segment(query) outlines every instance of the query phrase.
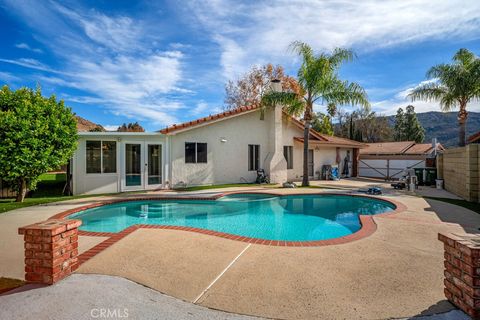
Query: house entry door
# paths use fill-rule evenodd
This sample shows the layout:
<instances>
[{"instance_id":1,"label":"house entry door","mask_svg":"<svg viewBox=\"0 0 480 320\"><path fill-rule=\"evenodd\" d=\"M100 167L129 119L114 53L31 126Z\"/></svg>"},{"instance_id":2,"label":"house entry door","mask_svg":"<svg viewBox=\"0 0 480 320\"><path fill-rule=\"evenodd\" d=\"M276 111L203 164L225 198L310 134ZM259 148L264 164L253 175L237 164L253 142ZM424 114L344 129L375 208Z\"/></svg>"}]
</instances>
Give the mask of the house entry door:
<instances>
[{"instance_id":1,"label":"house entry door","mask_svg":"<svg viewBox=\"0 0 480 320\"><path fill-rule=\"evenodd\" d=\"M162 168L163 164L162 157L162 144L145 142L124 142L124 154L122 182L122 190L126 191L137 190L155 189L161 187L163 183L163 172Z\"/></svg>"}]
</instances>

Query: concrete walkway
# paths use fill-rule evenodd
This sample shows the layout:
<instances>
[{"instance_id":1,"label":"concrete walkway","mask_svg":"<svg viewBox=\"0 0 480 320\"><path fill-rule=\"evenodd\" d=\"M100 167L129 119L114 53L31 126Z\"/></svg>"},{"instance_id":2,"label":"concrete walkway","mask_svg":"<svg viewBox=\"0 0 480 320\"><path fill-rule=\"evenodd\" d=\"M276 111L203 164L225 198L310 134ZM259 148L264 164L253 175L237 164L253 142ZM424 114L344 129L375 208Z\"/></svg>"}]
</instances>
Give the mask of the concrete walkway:
<instances>
[{"instance_id":1,"label":"concrete walkway","mask_svg":"<svg viewBox=\"0 0 480 320\"><path fill-rule=\"evenodd\" d=\"M76 274L52 286L8 295L0 296L0 318L16 320L26 319L48 319L52 320L109 318L114 319L170 319L174 320L203 319L253 320L258 318L227 313L206 308L189 303L161 294L156 291L122 278L102 275L84 275Z\"/></svg>"},{"instance_id":2,"label":"concrete walkway","mask_svg":"<svg viewBox=\"0 0 480 320\"><path fill-rule=\"evenodd\" d=\"M119 277L100 275L88 275L76 274L52 286L0 296L0 307L2 319L32 319L32 310L35 310L35 319L63 320L68 319L88 319L101 318L101 313L105 314L104 319L110 311L110 318L117 319L122 318L135 319L194 320L211 319L240 320L259 320L263 318L234 314L206 308L167 296L149 288ZM434 315L415 318L415 320L466 320L470 318L458 310L453 310L448 312ZM75 303L71 303L71 296L75 296ZM24 307L28 302L28 308Z\"/></svg>"},{"instance_id":3,"label":"concrete walkway","mask_svg":"<svg viewBox=\"0 0 480 320\"><path fill-rule=\"evenodd\" d=\"M123 278L101 275L88 275L76 274L52 286L0 296L0 307L2 319L32 319L33 312L36 319L62 320L67 319L89 319L100 318L101 313L106 315L110 312L110 318L117 319L121 318L136 319L194 320L211 319L242 320L260 320L260 318L228 313L203 307L173 298ZM470 318L458 310L453 310L445 313L415 318L415 320L466 320ZM71 296L75 296L75 303L71 303Z\"/></svg>"}]
</instances>

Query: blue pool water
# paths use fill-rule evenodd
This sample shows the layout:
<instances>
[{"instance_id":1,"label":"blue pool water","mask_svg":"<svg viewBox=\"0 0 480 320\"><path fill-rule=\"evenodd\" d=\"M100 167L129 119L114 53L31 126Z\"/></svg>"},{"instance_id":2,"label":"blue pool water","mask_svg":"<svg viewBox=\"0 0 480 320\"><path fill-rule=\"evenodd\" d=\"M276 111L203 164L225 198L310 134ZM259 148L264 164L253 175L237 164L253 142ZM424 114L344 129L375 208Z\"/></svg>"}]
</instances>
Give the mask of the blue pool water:
<instances>
[{"instance_id":1,"label":"blue pool water","mask_svg":"<svg viewBox=\"0 0 480 320\"><path fill-rule=\"evenodd\" d=\"M82 211L69 217L83 220L81 230L96 232L118 232L132 225L141 224L183 226L200 228L248 237L272 240L299 241L325 240L349 235L359 230L361 226L358 215L369 215L391 211L395 209L394 205L388 202L364 197L356 197L337 195L298 195L276 196L257 194L237 194L225 196L217 200L164 200L136 201L116 203Z\"/></svg>"}]
</instances>

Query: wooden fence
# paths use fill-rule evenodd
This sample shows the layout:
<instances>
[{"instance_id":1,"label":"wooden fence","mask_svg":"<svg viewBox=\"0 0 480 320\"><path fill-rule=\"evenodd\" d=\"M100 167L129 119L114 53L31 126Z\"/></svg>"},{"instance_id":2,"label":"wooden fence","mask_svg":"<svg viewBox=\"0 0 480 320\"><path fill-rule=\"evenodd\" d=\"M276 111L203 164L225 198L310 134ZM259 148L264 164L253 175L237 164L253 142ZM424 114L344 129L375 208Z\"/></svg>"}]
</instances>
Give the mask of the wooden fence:
<instances>
[{"instance_id":1,"label":"wooden fence","mask_svg":"<svg viewBox=\"0 0 480 320\"><path fill-rule=\"evenodd\" d=\"M444 179L444 183L445 189L463 198L468 201L476 202L480 202L480 144L469 144L468 146L444 150L437 159L437 165L440 178Z\"/></svg>"},{"instance_id":2,"label":"wooden fence","mask_svg":"<svg viewBox=\"0 0 480 320\"><path fill-rule=\"evenodd\" d=\"M10 187L7 183L5 183L0 177L0 198L11 198L16 196L16 194Z\"/></svg>"}]
</instances>

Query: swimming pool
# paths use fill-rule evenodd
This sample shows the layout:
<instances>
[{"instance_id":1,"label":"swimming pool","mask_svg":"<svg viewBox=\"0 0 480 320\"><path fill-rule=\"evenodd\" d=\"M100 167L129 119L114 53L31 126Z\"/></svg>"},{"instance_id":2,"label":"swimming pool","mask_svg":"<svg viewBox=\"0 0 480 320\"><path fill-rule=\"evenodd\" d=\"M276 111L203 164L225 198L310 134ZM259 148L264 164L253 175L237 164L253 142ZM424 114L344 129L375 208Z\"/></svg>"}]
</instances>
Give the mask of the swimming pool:
<instances>
[{"instance_id":1,"label":"swimming pool","mask_svg":"<svg viewBox=\"0 0 480 320\"><path fill-rule=\"evenodd\" d=\"M196 200L192 199L131 201L110 204L78 212L68 217L79 219L83 222L79 230L94 232L119 232L133 225L142 224L193 227L247 237L270 240L299 241L310 241L331 239L346 236L356 232L361 228L359 215L372 215L395 210L395 205L386 201L365 197L342 195L293 195L279 196L264 194L230 194L215 200Z\"/></svg>"}]
</instances>

